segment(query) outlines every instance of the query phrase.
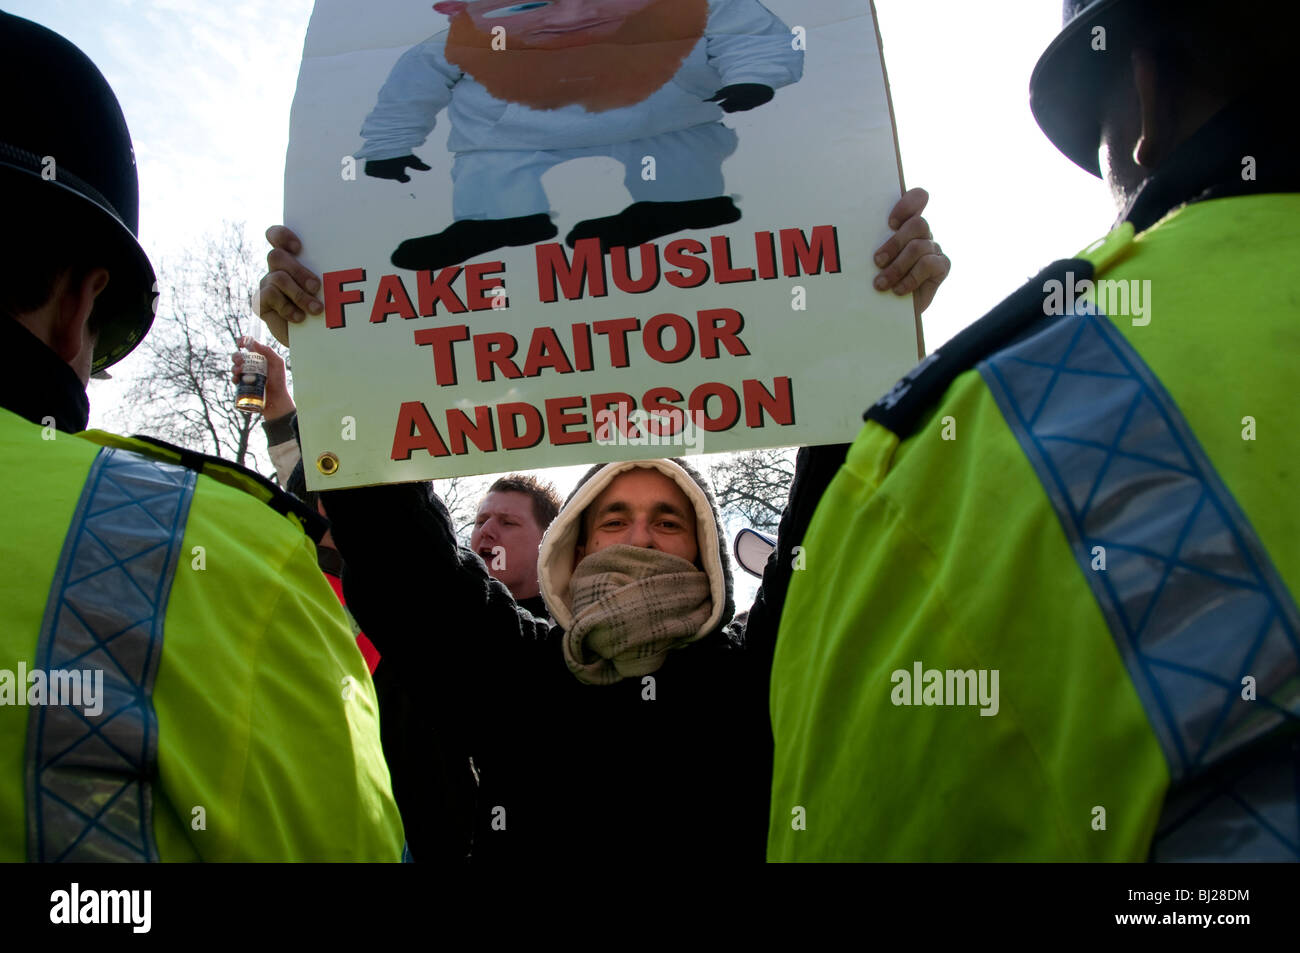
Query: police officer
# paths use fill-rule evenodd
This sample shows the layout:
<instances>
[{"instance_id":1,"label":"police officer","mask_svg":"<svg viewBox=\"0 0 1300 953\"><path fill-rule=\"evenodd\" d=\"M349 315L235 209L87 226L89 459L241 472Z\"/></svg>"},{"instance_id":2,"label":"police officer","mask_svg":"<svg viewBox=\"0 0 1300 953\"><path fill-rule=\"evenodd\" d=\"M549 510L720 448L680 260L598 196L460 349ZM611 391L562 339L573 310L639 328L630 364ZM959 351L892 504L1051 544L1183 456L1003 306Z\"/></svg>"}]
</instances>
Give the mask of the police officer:
<instances>
[{"instance_id":1,"label":"police officer","mask_svg":"<svg viewBox=\"0 0 1300 953\"><path fill-rule=\"evenodd\" d=\"M0 13L0 193L3 197L0 328L5 363L0 378L0 482L6 495L0 522L0 760L0 860L67 861L244 860L398 860L402 851L401 827L380 748L372 684L337 601L315 566L311 515L251 471L172 447L85 430L87 378L119 361L144 337L153 319L154 273L137 240L137 180L130 137L116 98L97 68L71 43L35 23Z\"/></svg>"},{"instance_id":2,"label":"police officer","mask_svg":"<svg viewBox=\"0 0 1300 953\"><path fill-rule=\"evenodd\" d=\"M865 424L801 538L806 569L793 572L781 623L772 684L775 766L769 845L770 859L1297 860L1300 651L1300 501L1295 492L1300 426L1292 388L1300 339L1300 165L1284 141L1296 95L1294 6L1230 13L1211 0L1066 0L1064 29L1043 55L1031 79L1031 108L1047 136L1076 164L1108 179L1122 212L1116 229L1074 258L1057 262L935 353L867 411Z\"/></svg>"}]
</instances>

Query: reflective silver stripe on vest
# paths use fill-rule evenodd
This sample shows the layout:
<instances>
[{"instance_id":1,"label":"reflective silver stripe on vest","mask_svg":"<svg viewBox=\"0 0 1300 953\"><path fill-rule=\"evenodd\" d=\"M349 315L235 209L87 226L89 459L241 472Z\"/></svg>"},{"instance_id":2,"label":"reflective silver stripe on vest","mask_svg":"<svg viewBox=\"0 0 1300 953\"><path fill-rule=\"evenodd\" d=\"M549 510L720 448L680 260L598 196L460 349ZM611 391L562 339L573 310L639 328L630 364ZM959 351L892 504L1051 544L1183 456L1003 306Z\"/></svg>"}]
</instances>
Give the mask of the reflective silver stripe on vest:
<instances>
[{"instance_id":1,"label":"reflective silver stripe on vest","mask_svg":"<svg viewBox=\"0 0 1300 953\"><path fill-rule=\"evenodd\" d=\"M1167 760L1172 783L1152 850L1153 859L1300 859L1300 759L1292 742L1300 717L1300 612L1248 521L1216 473L1175 404L1142 359L1104 315L1065 316L978 365L981 374L1042 482L1106 620ZM1254 678L1258 700L1244 700L1243 679Z\"/></svg>"},{"instance_id":2,"label":"reflective silver stripe on vest","mask_svg":"<svg viewBox=\"0 0 1300 953\"><path fill-rule=\"evenodd\" d=\"M157 723L151 696L162 649L165 614L196 480L194 471L107 447L95 458L65 540L42 623L35 667L48 671L103 671L102 711L95 717L72 705L35 706L29 718L26 765L28 858L33 861L158 861L152 822L152 784L156 773Z\"/></svg>"}]
</instances>

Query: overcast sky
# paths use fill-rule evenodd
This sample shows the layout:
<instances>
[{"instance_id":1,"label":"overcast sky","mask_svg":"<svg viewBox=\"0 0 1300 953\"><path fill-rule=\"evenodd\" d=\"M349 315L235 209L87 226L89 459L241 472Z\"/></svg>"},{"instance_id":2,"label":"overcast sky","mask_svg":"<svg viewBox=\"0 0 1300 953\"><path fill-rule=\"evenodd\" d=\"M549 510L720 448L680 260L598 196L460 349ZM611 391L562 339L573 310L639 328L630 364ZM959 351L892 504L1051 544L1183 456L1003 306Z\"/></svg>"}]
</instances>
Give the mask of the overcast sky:
<instances>
[{"instance_id":1,"label":"overcast sky","mask_svg":"<svg viewBox=\"0 0 1300 953\"><path fill-rule=\"evenodd\" d=\"M1028 79L1038 56L1058 30L1061 4L1046 0L879 0L877 8L895 109L905 178L909 186L922 185L933 194L928 219L954 266L924 322L931 349L977 318L1051 260L1072 255L1107 230L1115 214L1103 186L1056 152L1037 129L1028 108ZM303 0L0 0L3 9L46 25L74 41L97 63L120 98L137 150L141 183L141 241L154 259L170 258L227 219L244 221L254 237L281 218L283 171L290 108L312 1ZM92 425L105 426L116 392L111 381L91 384ZM565 493L576 480L580 467L555 474ZM130 358L120 376L131 374Z\"/></svg>"}]
</instances>

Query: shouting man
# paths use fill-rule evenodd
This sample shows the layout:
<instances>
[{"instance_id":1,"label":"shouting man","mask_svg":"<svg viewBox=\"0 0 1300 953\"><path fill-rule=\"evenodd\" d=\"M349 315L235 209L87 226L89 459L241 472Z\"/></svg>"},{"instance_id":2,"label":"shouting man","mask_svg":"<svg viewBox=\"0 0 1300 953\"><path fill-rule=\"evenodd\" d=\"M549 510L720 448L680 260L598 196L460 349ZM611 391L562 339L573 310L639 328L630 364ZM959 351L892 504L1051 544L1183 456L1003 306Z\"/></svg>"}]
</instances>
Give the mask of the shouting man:
<instances>
[{"instance_id":1,"label":"shouting man","mask_svg":"<svg viewBox=\"0 0 1300 953\"><path fill-rule=\"evenodd\" d=\"M561 500L553 485L524 474L511 474L495 481L479 504L469 547L483 559L491 575L506 586L520 606L538 617L545 618L548 612L540 595L537 568L539 548L544 534L560 510Z\"/></svg>"}]
</instances>

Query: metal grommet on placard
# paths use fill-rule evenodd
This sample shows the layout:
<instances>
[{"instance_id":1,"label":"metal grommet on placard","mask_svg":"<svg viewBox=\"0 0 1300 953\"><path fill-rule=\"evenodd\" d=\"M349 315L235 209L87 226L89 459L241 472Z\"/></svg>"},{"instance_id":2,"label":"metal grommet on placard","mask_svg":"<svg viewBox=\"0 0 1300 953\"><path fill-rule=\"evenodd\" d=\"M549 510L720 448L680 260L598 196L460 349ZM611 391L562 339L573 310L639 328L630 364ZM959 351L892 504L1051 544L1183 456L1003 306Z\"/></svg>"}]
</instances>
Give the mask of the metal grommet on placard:
<instances>
[{"instance_id":1,"label":"metal grommet on placard","mask_svg":"<svg viewBox=\"0 0 1300 953\"><path fill-rule=\"evenodd\" d=\"M339 468L339 459L334 453L326 451L320 454L316 461L316 466L319 472L326 476L331 476L337 472Z\"/></svg>"}]
</instances>

